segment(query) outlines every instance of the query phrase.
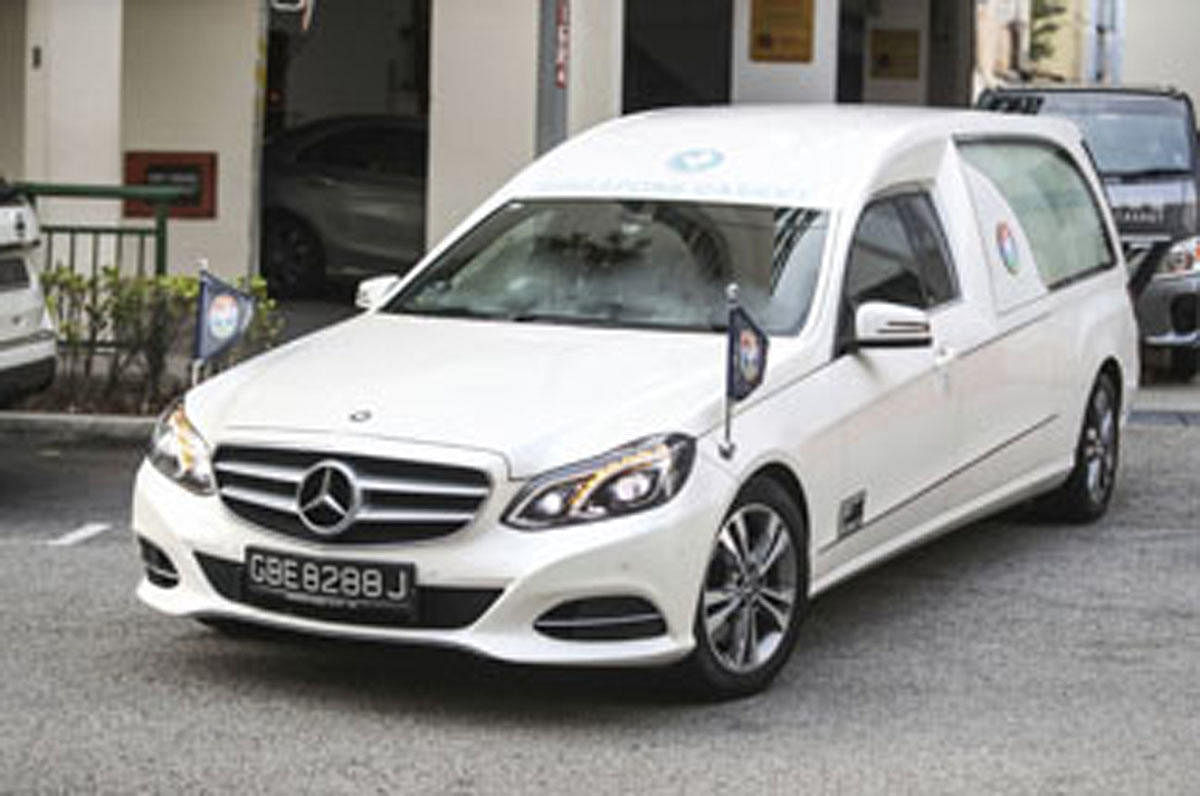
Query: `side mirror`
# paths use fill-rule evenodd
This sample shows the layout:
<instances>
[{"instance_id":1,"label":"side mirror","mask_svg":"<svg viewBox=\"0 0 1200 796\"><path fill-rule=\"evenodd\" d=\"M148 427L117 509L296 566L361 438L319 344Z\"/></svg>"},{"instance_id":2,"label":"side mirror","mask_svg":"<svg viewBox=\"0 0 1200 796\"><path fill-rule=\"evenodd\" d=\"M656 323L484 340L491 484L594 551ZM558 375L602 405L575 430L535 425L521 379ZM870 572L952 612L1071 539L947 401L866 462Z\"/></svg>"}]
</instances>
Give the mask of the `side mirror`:
<instances>
[{"instance_id":1,"label":"side mirror","mask_svg":"<svg viewBox=\"0 0 1200 796\"><path fill-rule=\"evenodd\" d=\"M909 348L930 347L933 342L929 316L925 311L907 306L884 302L866 302L859 306L855 313L855 331L854 344L856 348Z\"/></svg>"},{"instance_id":2,"label":"side mirror","mask_svg":"<svg viewBox=\"0 0 1200 796\"><path fill-rule=\"evenodd\" d=\"M384 298L401 279L395 275L382 275L365 280L359 283L356 296L356 306L361 309L370 310L378 307Z\"/></svg>"}]
</instances>

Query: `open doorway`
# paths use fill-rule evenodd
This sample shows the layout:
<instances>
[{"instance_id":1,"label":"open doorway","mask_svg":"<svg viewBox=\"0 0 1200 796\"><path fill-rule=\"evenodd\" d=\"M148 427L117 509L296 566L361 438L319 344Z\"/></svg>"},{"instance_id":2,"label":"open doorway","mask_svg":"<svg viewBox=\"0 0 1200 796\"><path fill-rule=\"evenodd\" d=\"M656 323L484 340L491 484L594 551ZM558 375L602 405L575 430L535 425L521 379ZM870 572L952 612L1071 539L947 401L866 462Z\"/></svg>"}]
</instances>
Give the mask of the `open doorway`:
<instances>
[{"instance_id":1,"label":"open doorway","mask_svg":"<svg viewBox=\"0 0 1200 796\"><path fill-rule=\"evenodd\" d=\"M729 0L626 0L623 84L623 109L626 113L666 106L729 103L731 95L732 31L732 6Z\"/></svg>"},{"instance_id":2,"label":"open doorway","mask_svg":"<svg viewBox=\"0 0 1200 796\"><path fill-rule=\"evenodd\" d=\"M309 12L270 11L262 168L261 247L260 270L275 295L283 297L331 297L348 295L347 287L372 274L406 271L423 255L428 139L430 0L356 0L352 3L308 0Z\"/></svg>"},{"instance_id":3,"label":"open doorway","mask_svg":"<svg viewBox=\"0 0 1200 796\"><path fill-rule=\"evenodd\" d=\"M974 64L974 3L952 0L840 0L837 100L846 103L875 103L965 107L971 104L971 77Z\"/></svg>"}]
</instances>

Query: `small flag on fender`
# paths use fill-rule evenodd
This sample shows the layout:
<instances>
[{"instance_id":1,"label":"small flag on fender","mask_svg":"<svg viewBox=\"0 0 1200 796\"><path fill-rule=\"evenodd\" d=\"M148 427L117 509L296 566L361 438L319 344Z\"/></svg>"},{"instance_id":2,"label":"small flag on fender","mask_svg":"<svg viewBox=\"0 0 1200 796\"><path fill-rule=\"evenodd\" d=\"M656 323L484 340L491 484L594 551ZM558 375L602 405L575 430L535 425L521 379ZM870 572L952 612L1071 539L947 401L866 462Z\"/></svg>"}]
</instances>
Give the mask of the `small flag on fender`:
<instances>
[{"instance_id":1,"label":"small flag on fender","mask_svg":"<svg viewBox=\"0 0 1200 796\"><path fill-rule=\"evenodd\" d=\"M729 312L728 331L728 357L726 390L727 398L733 401L741 401L750 395L763 381L767 361L768 337L741 306L732 306Z\"/></svg>"},{"instance_id":2,"label":"small flag on fender","mask_svg":"<svg viewBox=\"0 0 1200 796\"><path fill-rule=\"evenodd\" d=\"M218 279L205 271L200 271L199 292L197 300L196 330L194 340L193 359L198 362L206 362L231 347L244 332L249 325L253 316L255 302L252 296Z\"/></svg>"}]
</instances>

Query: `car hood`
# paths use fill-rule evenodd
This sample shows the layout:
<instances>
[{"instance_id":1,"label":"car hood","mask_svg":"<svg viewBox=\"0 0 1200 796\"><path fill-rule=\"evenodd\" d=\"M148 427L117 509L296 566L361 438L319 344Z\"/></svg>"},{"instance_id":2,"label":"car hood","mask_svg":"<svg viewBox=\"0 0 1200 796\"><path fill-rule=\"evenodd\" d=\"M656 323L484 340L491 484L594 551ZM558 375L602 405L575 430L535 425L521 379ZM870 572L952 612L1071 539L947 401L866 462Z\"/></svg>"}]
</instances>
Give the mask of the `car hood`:
<instances>
[{"instance_id":1,"label":"car hood","mask_svg":"<svg viewBox=\"0 0 1200 796\"><path fill-rule=\"evenodd\" d=\"M1197 225L1197 196L1195 183L1191 178L1171 177L1129 181L1110 178L1105 178L1105 187L1121 237L1177 238L1195 233Z\"/></svg>"},{"instance_id":2,"label":"car hood","mask_svg":"<svg viewBox=\"0 0 1200 796\"><path fill-rule=\"evenodd\" d=\"M643 436L665 432L702 433L719 422L723 386L724 336L719 334L655 332L368 314L330 328L242 365L188 393L187 408L192 420L211 443L219 444L224 436L252 437L254 430L342 433L490 451L507 458L512 477L525 477L549 468L591 456ZM354 422L351 414L368 411L370 420Z\"/></svg>"}]
</instances>

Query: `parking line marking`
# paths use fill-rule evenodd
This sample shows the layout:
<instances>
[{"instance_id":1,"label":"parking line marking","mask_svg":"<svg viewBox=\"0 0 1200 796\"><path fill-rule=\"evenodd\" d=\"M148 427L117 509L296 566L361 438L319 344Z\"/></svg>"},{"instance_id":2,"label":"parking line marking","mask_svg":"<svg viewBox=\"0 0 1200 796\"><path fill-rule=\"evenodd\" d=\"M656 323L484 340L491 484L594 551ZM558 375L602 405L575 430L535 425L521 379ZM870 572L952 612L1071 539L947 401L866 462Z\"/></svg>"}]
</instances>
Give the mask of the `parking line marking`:
<instances>
[{"instance_id":1,"label":"parking line marking","mask_svg":"<svg viewBox=\"0 0 1200 796\"><path fill-rule=\"evenodd\" d=\"M69 546L78 544L94 537L111 529L111 524L107 523L94 522L85 524L74 530L47 542L51 546Z\"/></svg>"}]
</instances>

